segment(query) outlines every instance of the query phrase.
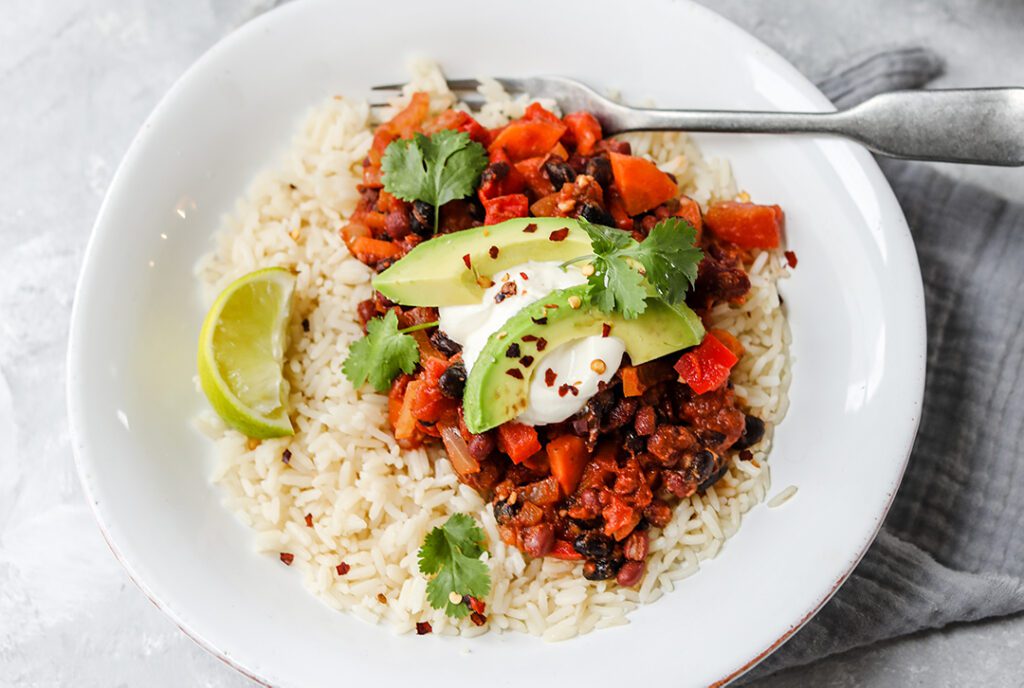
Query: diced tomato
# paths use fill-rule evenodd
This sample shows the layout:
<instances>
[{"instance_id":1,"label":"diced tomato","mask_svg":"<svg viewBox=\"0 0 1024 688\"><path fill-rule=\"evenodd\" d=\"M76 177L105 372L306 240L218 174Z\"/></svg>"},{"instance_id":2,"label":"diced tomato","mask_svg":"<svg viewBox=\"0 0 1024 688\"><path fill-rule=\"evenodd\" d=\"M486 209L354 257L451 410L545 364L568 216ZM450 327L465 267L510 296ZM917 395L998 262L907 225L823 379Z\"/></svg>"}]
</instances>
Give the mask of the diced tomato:
<instances>
[{"instance_id":1,"label":"diced tomato","mask_svg":"<svg viewBox=\"0 0 1024 688\"><path fill-rule=\"evenodd\" d=\"M553 547L549 554L551 556L559 559L572 561L581 560L585 557L578 553L570 542L563 540L555 540Z\"/></svg>"},{"instance_id":2,"label":"diced tomato","mask_svg":"<svg viewBox=\"0 0 1024 688\"><path fill-rule=\"evenodd\" d=\"M605 522L604 527L604 534L613 536L617 540L623 540L640 521L640 512L632 507L616 494L610 492L610 499L608 505L601 511Z\"/></svg>"},{"instance_id":3,"label":"diced tomato","mask_svg":"<svg viewBox=\"0 0 1024 688\"><path fill-rule=\"evenodd\" d=\"M489 150L502 147L513 162L528 158L546 154L556 145L567 127L556 119L555 121L539 121L517 120L512 122L498 133L490 144Z\"/></svg>"},{"instance_id":4,"label":"diced tomato","mask_svg":"<svg viewBox=\"0 0 1024 688\"><path fill-rule=\"evenodd\" d=\"M401 253L401 248L397 245L391 242L361 236L355 238L352 242L351 252L360 261L367 264L373 264L385 259L394 257Z\"/></svg>"},{"instance_id":5,"label":"diced tomato","mask_svg":"<svg viewBox=\"0 0 1024 688\"><path fill-rule=\"evenodd\" d=\"M526 184L536 197L543 197L554 192L554 187L548 178L543 172L543 167L549 156L537 156L523 160L514 164L515 171L525 179Z\"/></svg>"},{"instance_id":6,"label":"diced tomato","mask_svg":"<svg viewBox=\"0 0 1024 688\"><path fill-rule=\"evenodd\" d=\"M560 123L559 117L536 102L532 102L526 109L521 119L525 121L543 121L556 123Z\"/></svg>"},{"instance_id":7,"label":"diced tomato","mask_svg":"<svg viewBox=\"0 0 1024 688\"><path fill-rule=\"evenodd\" d=\"M761 205L731 201L711 205L703 218L707 227L715 236L744 248L761 248L766 249L775 248L780 245L784 222L784 213L778 205Z\"/></svg>"},{"instance_id":8,"label":"diced tomato","mask_svg":"<svg viewBox=\"0 0 1024 688\"><path fill-rule=\"evenodd\" d=\"M568 132L576 146L576 152L582 155L590 155L593 151L596 144L602 137L601 125L593 115L584 111L568 114L562 119L568 128Z\"/></svg>"},{"instance_id":9,"label":"diced tomato","mask_svg":"<svg viewBox=\"0 0 1024 688\"><path fill-rule=\"evenodd\" d=\"M700 206L695 200L682 195L679 199L680 206L675 215L685 220L691 224L695 230L698 242L699 242L703 227L703 221Z\"/></svg>"},{"instance_id":10,"label":"diced tomato","mask_svg":"<svg viewBox=\"0 0 1024 688\"><path fill-rule=\"evenodd\" d=\"M506 220L514 218L525 217L529 215L529 201L527 196L523 194L510 194L482 201L486 212L484 224L489 225L497 224Z\"/></svg>"},{"instance_id":11,"label":"diced tomato","mask_svg":"<svg viewBox=\"0 0 1024 688\"><path fill-rule=\"evenodd\" d=\"M701 345L683 354L674 367L679 374L682 381L689 385L698 395L718 388L725 384L729 377L731 369L738 361L738 357L711 333L707 333Z\"/></svg>"},{"instance_id":12,"label":"diced tomato","mask_svg":"<svg viewBox=\"0 0 1024 688\"><path fill-rule=\"evenodd\" d=\"M513 421L509 421L497 427L498 435L497 443L500 450L508 455L514 463L518 464L540 451L541 447L537 432L534 427Z\"/></svg>"},{"instance_id":13,"label":"diced tomato","mask_svg":"<svg viewBox=\"0 0 1024 688\"><path fill-rule=\"evenodd\" d=\"M369 161L372 167L378 167L385 150L392 141L399 138L411 138L417 129L424 121L429 113L430 98L426 92L417 92L412 95L409 104L389 121L378 127L368 154Z\"/></svg>"},{"instance_id":14,"label":"diced tomato","mask_svg":"<svg viewBox=\"0 0 1024 688\"><path fill-rule=\"evenodd\" d=\"M551 474L555 477L565 496L573 494L579 482L589 457L584 440L576 435L563 435L552 440L547 444L546 449L550 464Z\"/></svg>"},{"instance_id":15,"label":"diced tomato","mask_svg":"<svg viewBox=\"0 0 1024 688\"><path fill-rule=\"evenodd\" d=\"M451 130L468 133L472 140L487 146L490 141L490 132L476 121L468 112L447 109L423 127L423 133L429 135L442 130Z\"/></svg>"},{"instance_id":16,"label":"diced tomato","mask_svg":"<svg viewBox=\"0 0 1024 688\"><path fill-rule=\"evenodd\" d=\"M454 401L443 395L441 391L437 385L424 380L424 384L417 389L417 396L412 402L412 413L419 422L436 423L441 417L443 413L451 408Z\"/></svg>"},{"instance_id":17,"label":"diced tomato","mask_svg":"<svg viewBox=\"0 0 1024 688\"><path fill-rule=\"evenodd\" d=\"M508 163L508 173L503 177L499 177L489 171L482 176L482 181L478 191L478 197L483 204L489 199L493 199L502 196L522 193L526 188L527 180L511 161L503 148L496 148L491 151L490 163Z\"/></svg>"},{"instance_id":18,"label":"diced tomato","mask_svg":"<svg viewBox=\"0 0 1024 688\"><path fill-rule=\"evenodd\" d=\"M611 152L610 157L615 185L621 197L626 212L631 216L650 210L675 197L678 193L678 188L675 182L652 162L640 157Z\"/></svg>"}]
</instances>

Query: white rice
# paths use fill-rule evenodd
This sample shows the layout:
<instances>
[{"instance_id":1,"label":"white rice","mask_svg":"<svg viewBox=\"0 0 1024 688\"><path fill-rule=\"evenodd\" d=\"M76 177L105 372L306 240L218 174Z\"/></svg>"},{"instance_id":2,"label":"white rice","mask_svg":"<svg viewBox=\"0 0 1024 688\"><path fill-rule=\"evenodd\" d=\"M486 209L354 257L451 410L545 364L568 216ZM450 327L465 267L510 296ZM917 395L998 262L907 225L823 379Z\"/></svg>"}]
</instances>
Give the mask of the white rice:
<instances>
[{"instance_id":1,"label":"white rice","mask_svg":"<svg viewBox=\"0 0 1024 688\"><path fill-rule=\"evenodd\" d=\"M354 389L340 371L350 343L361 335L355 312L357 303L371 295L371 271L348 253L337 232L357 203L362 161L372 137L370 111L365 103L335 97L310 111L283 160L257 178L216 237L216 247L197 265L197 275L209 302L233 279L261 267L284 266L297 275L296 302L286 366L295 436L253 444L209 411L199 421L216 446L217 464L213 478L225 491L225 505L256 532L255 547L273 557L290 552L306 586L327 604L370 622L386 622L399 632L410 632L418 621L430 621L435 633L473 636L490 629L523 631L554 641L628 622L626 615L640 603L654 601L720 551L724 541L738 530L742 514L764 499L770 483L767 459L772 427L783 418L787 407L789 334L775 282L787 273L780 253L761 252L750 267L751 294L741 306L719 306L713 313L714 325L736 334L747 350L732 377L747 410L765 420L769 431L748 462L732 457L729 470L713 488L682 502L664 531L653 530L646 574L638 588L624 589L610 581L592 582L582 578L581 565L549 558L530 560L501 541L490 506L472 489L459 483L442 449L400 450L389 433L386 396ZM479 629L468 620L454 621L428 605L416 555L426 533L457 511L474 515L487 533L493 590L487 601L488 626ZM727 161L707 161L685 133L629 134L635 153L649 156L677 178L683 190L702 204L738 195ZM510 99L496 82L485 80L481 92L489 99L478 119L490 127L520 115L530 99ZM429 90L436 110L454 103L437 66L424 62L414 66L414 80L397 106L414 90ZM336 574L341 561L352 567L345 576ZM288 465L281 458L286 448L292 453Z\"/></svg>"}]
</instances>

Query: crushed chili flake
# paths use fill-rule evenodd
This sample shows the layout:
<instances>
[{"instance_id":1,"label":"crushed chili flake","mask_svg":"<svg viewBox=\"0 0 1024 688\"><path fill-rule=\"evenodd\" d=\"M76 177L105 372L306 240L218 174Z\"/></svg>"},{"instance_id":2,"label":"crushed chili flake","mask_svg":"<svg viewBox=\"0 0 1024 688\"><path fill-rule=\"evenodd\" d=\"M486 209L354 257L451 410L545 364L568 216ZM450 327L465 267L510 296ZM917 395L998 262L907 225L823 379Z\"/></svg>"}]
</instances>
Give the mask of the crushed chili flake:
<instances>
[{"instance_id":1,"label":"crushed chili flake","mask_svg":"<svg viewBox=\"0 0 1024 688\"><path fill-rule=\"evenodd\" d=\"M525 342L532 342L537 341L538 337L534 335L529 334L522 336L522 340Z\"/></svg>"},{"instance_id":2,"label":"crushed chili flake","mask_svg":"<svg viewBox=\"0 0 1024 688\"><path fill-rule=\"evenodd\" d=\"M336 567L336 571L339 576L343 576L347 574L351 569L350 565L343 561L338 565Z\"/></svg>"},{"instance_id":3,"label":"crushed chili flake","mask_svg":"<svg viewBox=\"0 0 1024 688\"><path fill-rule=\"evenodd\" d=\"M313 526L313 519L312 514L308 513L307 513L304 518L306 526L312 528Z\"/></svg>"},{"instance_id":4,"label":"crushed chili flake","mask_svg":"<svg viewBox=\"0 0 1024 688\"><path fill-rule=\"evenodd\" d=\"M486 603L472 596L467 596L466 600L471 610L480 614L484 614L486 607Z\"/></svg>"},{"instance_id":5,"label":"crushed chili flake","mask_svg":"<svg viewBox=\"0 0 1024 688\"><path fill-rule=\"evenodd\" d=\"M536 224L534 223L529 223L523 230L524 233L532 233L536 232L538 228Z\"/></svg>"},{"instance_id":6,"label":"crushed chili flake","mask_svg":"<svg viewBox=\"0 0 1024 688\"><path fill-rule=\"evenodd\" d=\"M282 454L282 460L284 464L289 464L292 456L292 452L288 449L285 449Z\"/></svg>"},{"instance_id":7,"label":"crushed chili flake","mask_svg":"<svg viewBox=\"0 0 1024 688\"><path fill-rule=\"evenodd\" d=\"M549 234L549 239L554 242L560 242L566 239L569 233L569 228L565 227L554 231Z\"/></svg>"},{"instance_id":8,"label":"crushed chili flake","mask_svg":"<svg viewBox=\"0 0 1024 688\"><path fill-rule=\"evenodd\" d=\"M432 633L432 625L428 622L417 622L415 626L417 635L424 635Z\"/></svg>"},{"instance_id":9,"label":"crushed chili flake","mask_svg":"<svg viewBox=\"0 0 1024 688\"><path fill-rule=\"evenodd\" d=\"M739 454L739 458L744 461L750 461L754 458L753 454L750 450L744 449Z\"/></svg>"},{"instance_id":10,"label":"crushed chili flake","mask_svg":"<svg viewBox=\"0 0 1024 688\"><path fill-rule=\"evenodd\" d=\"M797 257L794 251L787 250L783 253L789 266L792 269L796 267L798 262Z\"/></svg>"},{"instance_id":11,"label":"crushed chili flake","mask_svg":"<svg viewBox=\"0 0 1024 688\"><path fill-rule=\"evenodd\" d=\"M506 357L511 358L519 358L521 355L521 350L519 345L516 341L507 348L506 353Z\"/></svg>"},{"instance_id":12,"label":"crushed chili flake","mask_svg":"<svg viewBox=\"0 0 1024 688\"><path fill-rule=\"evenodd\" d=\"M506 374L516 379L523 380L524 378L522 372L518 369L513 368L506 370Z\"/></svg>"},{"instance_id":13,"label":"crushed chili flake","mask_svg":"<svg viewBox=\"0 0 1024 688\"><path fill-rule=\"evenodd\" d=\"M545 308L549 308L554 310L559 308L560 307L556 304L545 304Z\"/></svg>"},{"instance_id":14,"label":"crushed chili flake","mask_svg":"<svg viewBox=\"0 0 1024 688\"><path fill-rule=\"evenodd\" d=\"M304 318L302 321L301 325L304 332L307 333L310 331L310 323L308 319L309 318Z\"/></svg>"},{"instance_id":15,"label":"crushed chili flake","mask_svg":"<svg viewBox=\"0 0 1024 688\"><path fill-rule=\"evenodd\" d=\"M568 384L564 384L559 387L558 393L560 397L564 397L567 394L571 392L573 396L578 396L579 392L578 388L572 385Z\"/></svg>"},{"instance_id":16,"label":"crushed chili flake","mask_svg":"<svg viewBox=\"0 0 1024 688\"><path fill-rule=\"evenodd\" d=\"M611 329L611 323L602 323L602 337L606 338L610 335Z\"/></svg>"},{"instance_id":17,"label":"crushed chili flake","mask_svg":"<svg viewBox=\"0 0 1024 688\"><path fill-rule=\"evenodd\" d=\"M280 561L289 566L293 563L294 559L294 555L291 553L282 552L279 556L280 557Z\"/></svg>"},{"instance_id":18,"label":"crushed chili flake","mask_svg":"<svg viewBox=\"0 0 1024 688\"><path fill-rule=\"evenodd\" d=\"M527 281L529 278L529 276L524 272L520 272L519 274L524 281Z\"/></svg>"},{"instance_id":19,"label":"crushed chili flake","mask_svg":"<svg viewBox=\"0 0 1024 688\"><path fill-rule=\"evenodd\" d=\"M520 360L521 365L527 368L531 366L534 361L534 357L527 355L528 356L523 356Z\"/></svg>"},{"instance_id":20,"label":"crushed chili flake","mask_svg":"<svg viewBox=\"0 0 1024 688\"><path fill-rule=\"evenodd\" d=\"M548 321L547 317L545 315L544 317L538 318L531 318L532 322L538 325L546 325Z\"/></svg>"},{"instance_id":21,"label":"crushed chili flake","mask_svg":"<svg viewBox=\"0 0 1024 688\"><path fill-rule=\"evenodd\" d=\"M499 249L496 245L491 245L488 251L489 256L493 259L497 258L499 254Z\"/></svg>"},{"instance_id":22,"label":"crushed chili flake","mask_svg":"<svg viewBox=\"0 0 1024 688\"><path fill-rule=\"evenodd\" d=\"M483 626L486 622L487 618L482 614L477 612L473 612L470 616L472 622L477 626Z\"/></svg>"},{"instance_id":23,"label":"crushed chili flake","mask_svg":"<svg viewBox=\"0 0 1024 688\"><path fill-rule=\"evenodd\" d=\"M536 343L536 347L538 352L544 351L548 343L547 340L542 337L537 339Z\"/></svg>"},{"instance_id":24,"label":"crushed chili flake","mask_svg":"<svg viewBox=\"0 0 1024 688\"><path fill-rule=\"evenodd\" d=\"M463 261L467 269L472 269L471 258L470 254L465 254L462 258Z\"/></svg>"},{"instance_id":25,"label":"crushed chili flake","mask_svg":"<svg viewBox=\"0 0 1024 688\"><path fill-rule=\"evenodd\" d=\"M386 596L382 593L378 593L376 596L377 601L381 604L387 604L387 600Z\"/></svg>"},{"instance_id":26,"label":"crushed chili flake","mask_svg":"<svg viewBox=\"0 0 1024 688\"><path fill-rule=\"evenodd\" d=\"M495 303L500 303L508 297L516 295L518 291L518 286L516 282L512 281L506 281L495 295L494 298Z\"/></svg>"},{"instance_id":27,"label":"crushed chili flake","mask_svg":"<svg viewBox=\"0 0 1024 688\"><path fill-rule=\"evenodd\" d=\"M554 385L557 375L551 368L547 368L545 372L545 382L548 387L552 387Z\"/></svg>"}]
</instances>

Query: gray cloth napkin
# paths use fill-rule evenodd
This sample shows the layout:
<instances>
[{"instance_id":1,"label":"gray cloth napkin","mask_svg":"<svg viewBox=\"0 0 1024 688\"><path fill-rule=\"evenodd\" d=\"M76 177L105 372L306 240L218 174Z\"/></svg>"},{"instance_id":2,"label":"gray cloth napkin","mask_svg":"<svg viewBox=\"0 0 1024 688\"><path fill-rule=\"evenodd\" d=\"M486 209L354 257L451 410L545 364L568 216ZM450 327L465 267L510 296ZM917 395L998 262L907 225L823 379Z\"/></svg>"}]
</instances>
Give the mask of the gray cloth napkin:
<instances>
[{"instance_id":1,"label":"gray cloth napkin","mask_svg":"<svg viewBox=\"0 0 1024 688\"><path fill-rule=\"evenodd\" d=\"M745 684L784 668L806 664L826 656L917 631L1024 611L1024 342L1024 205L1003 200L973 185L955 181L924 164L881 159L880 163L905 213L914 238L924 280L928 328L928 370L921 426L903 483L878 538L849 579L822 611L787 643L741 680ZM931 52L914 48L881 53L818 84L837 107L847 107L883 91L920 87L943 72L943 61Z\"/></svg>"}]
</instances>

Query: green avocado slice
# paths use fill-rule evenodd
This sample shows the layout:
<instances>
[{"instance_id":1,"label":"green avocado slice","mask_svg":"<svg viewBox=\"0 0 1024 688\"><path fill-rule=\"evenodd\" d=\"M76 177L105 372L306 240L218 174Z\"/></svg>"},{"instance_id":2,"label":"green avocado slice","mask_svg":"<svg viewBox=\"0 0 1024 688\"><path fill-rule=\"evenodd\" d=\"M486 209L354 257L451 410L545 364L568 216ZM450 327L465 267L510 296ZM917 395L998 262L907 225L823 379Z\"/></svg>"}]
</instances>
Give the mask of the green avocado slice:
<instances>
[{"instance_id":1,"label":"green avocado slice","mask_svg":"<svg viewBox=\"0 0 1024 688\"><path fill-rule=\"evenodd\" d=\"M409 306L444 306L479 303L489 277L509 268L530 261L565 261L592 252L590 239L573 218L517 218L499 224L474 228L435 237L416 246L405 256L372 280L374 288L396 303Z\"/></svg>"},{"instance_id":2,"label":"green avocado slice","mask_svg":"<svg viewBox=\"0 0 1024 688\"><path fill-rule=\"evenodd\" d=\"M627 320L617 314L605 314L590 304L587 298L587 284L555 291L543 299L524 308L509 319L499 331L491 335L466 380L463 402L465 423L472 433L483 432L515 418L527 408L531 377L543 368L544 355L566 342L593 335L615 336L623 340L632 363L636 365L700 343L704 335L704 328L698 316L685 305L670 306L655 298L648 299L646 309L637 319ZM513 344L518 345L519 357L511 358L506 354Z\"/></svg>"}]
</instances>

